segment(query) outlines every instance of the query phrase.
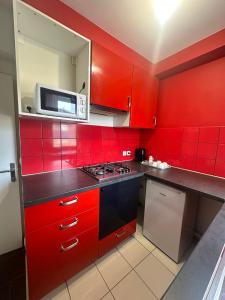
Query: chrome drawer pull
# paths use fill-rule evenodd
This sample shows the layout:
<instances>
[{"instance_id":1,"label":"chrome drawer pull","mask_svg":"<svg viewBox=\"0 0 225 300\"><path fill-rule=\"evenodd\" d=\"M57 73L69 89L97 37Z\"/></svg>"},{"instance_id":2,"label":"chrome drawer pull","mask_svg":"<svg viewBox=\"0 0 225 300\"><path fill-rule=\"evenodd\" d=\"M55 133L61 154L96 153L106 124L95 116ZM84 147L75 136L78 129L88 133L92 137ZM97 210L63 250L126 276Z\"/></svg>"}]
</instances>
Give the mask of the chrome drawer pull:
<instances>
[{"instance_id":1,"label":"chrome drawer pull","mask_svg":"<svg viewBox=\"0 0 225 300\"><path fill-rule=\"evenodd\" d=\"M68 251L69 250L70 250L78 245L79 241L77 238L76 239L75 243L74 243L67 247L64 247L61 243L61 250L64 252Z\"/></svg>"},{"instance_id":2,"label":"chrome drawer pull","mask_svg":"<svg viewBox=\"0 0 225 300\"><path fill-rule=\"evenodd\" d=\"M74 196L76 197L72 200L66 202L60 201L59 205L62 206L67 206L78 202L78 197Z\"/></svg>"},{"instance_id":3,"label":"chrome drawer pull","mask_svg":"<svg viewBox=\"0 0 225 300\"><path fill-rule=\"evenodd\" d=\"M61 224L59 227L60 230L64 230L72 227L77 225L78 221L78 218L76 218L75 217L74 222L70 223L71 224L65 225Z\"/></svg>"},{"instance_id":4,"label":"chrome drawer pull","mask_svg":"<svg viewBox=\"0 0 225 300\"><path fill-rule=\"evenodd\" d=\"M119 238L126 234L128 232L124 231L120 233L116 233L116 237Z\"/></svg>"}]
</instances>

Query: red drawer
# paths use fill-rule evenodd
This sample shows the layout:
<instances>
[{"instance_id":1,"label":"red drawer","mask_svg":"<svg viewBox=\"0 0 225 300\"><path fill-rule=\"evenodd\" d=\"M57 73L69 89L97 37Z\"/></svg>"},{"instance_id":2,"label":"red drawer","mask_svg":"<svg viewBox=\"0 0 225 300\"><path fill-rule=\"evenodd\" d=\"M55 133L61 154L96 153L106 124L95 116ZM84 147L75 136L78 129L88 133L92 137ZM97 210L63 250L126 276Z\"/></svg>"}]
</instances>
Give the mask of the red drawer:
<instances>
[{"instance_id":1,"label":"red drawer","mask_svg":"<svg viewBox=\"0 0 225 300\"><path fill-rule=\"evenodd\" d=\"M26 250L27 256L28 276L29 298L31 300L38 300L52 290L68 279L97 258L98 252L98 226L93 227L81 233L79 233L73 228L63 231L59 230L55 223L32 233L26 240ZM96 214L96 210L94 210L88 214Z\"/></svg>"},{"instance_id":2,"label":"red drawer","mask_svg":"<svg viewBox=\"0 0 225 300\"><path fill-rule=\"evenodd\" d=\"M75 216L75 215L95 207L99 207L99 189L95 189L89 191L76 194L55 200L42 204L36 205L31 207L25 208L25 220L26 234L29 234L34 231L40 228L45 226L67 218Z\"/></svg>"},{"instance_id":3,"label":"red drawer","mask_svg":"<svg viewBox=\"0 0 225 300\"><path fill-rule=\"evenodd\" d=\"M124 240L131 235L136 231L136 220L133 220L133 221L122 227L114 232L103 239L99 241L99 256L102 256L115 247L122 241Z\"/></svg>"},{"instance_id":4,"label":"red drawer","mask_svg":"<svg viewBox=\"0 0 225 300\"><path fill-rule=\"evenodd\" d=\"M98 226L99 220L99 210L100 209L96 208L95 209L89 210L82 213L76 215L76 216L66 219L63 220L59 222L55 223L55 230L58 231L60 240L65 240L77 234L81 234L82 232L86 231L95 226Z\"/></svg>"},{"instance_id":5,"label":"red drawer","mask_svg":"<svg viewBox=\"0 0 225 300\"><path fill-rule=\"evenodd\" d=\"M81 270L96 259L98 255L98 227L95 227L79 235L74 236L74 237L67 240L63 240L61 243L60 261L62 273L65 281Z\"/></svg>"}]
</instances>

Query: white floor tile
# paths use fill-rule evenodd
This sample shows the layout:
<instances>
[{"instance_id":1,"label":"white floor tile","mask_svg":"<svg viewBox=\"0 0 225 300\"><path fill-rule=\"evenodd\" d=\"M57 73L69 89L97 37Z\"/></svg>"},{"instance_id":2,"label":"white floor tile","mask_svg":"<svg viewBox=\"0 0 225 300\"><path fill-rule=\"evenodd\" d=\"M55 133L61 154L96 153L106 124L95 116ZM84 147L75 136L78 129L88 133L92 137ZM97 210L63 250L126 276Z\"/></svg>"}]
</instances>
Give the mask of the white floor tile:
<instances>
[{"instance_id":1,"label":"white floor tile","mask_svg":"<svg viewBox=\"0 0 225 300\"><path fill-rule=\"evenodd\" d=\"M141 277L153 292L160 299L174 278L174 275L159 261L151 254L150 253L135 269L136 271Z\"/></svg>"},{"instance_id":2,"label":"white floor tile","mask_svg":"<svg viewBox=\"0 0 225 300\"><path fill-rule=\"evenodd\" d=\"M112 295L110 291L108 294L104 296L101 300L114 300L113 296Z\"/></svg>"},{"instance_id":3,"label":"white floor tile","mask_svg":"<svg viewBox=\"0 0 225 300\"><path fill-rule=\"evenodd\" d=\"M108 288L95 265L91 265L78 274L72 278L67 282L70 295L72 300L98 300L100 299L109 292Z\"/></svg>"},{"instance_id":4,"label":"white floor tile","mask_svg":"<svg viewBox=\"0 0 225 300\"><path fill-rule=\"evenodd\" d=\"M148 251L152 252L155 248L155 247L149 240L145 238L141 232L137 231L136 231L134 235L134 236L140 244L141 243Z\"/></svg>"},{"instance_id":5,"label":"white floor tile","mask_svg":"<svg viewBox=\"0 0 225 300\"><path fill-rule=\"evenodd\" d=\"M42 300L70 300L70 297L66 284L63 284L61 285L57 288L55 289L51 292L41 299Z\"/></svg>"},{"instance_id":6,"label":"white floor tile","mask_svg":"<svg viewBox=\"0 0 225 300\"><path fill-rule=\"evenodd\" d=\"M152 253L155 257L167 267L172 273L176 275L179 272L183 265L183 263L176 264L176 263L165 254L157 248L155 248Z\"/></svg>"},{"instance_id":7,"label":"white floor tile","mask_svg":"<svg viewBox=\"0 0 225 300\"><path fill-rule=\"evenodd\" d=\"M119 251L122 255L129 263L132 267L134 267L144 259L150 252L139 243L136 239L132 237L133 238L128 239L118 246L118 249Z\"/></svg>"},{"instance_id":8,"label":"white floor tile","mask_svg":"<svg viewBox=\"0 0 225 300\"><path fill-rule=\"evenodd\" d=\"M110 289L116 285L132 268L130 266L127 262L116 249L115 249L110 252L98 260L96 262L97 267L101 273L103 277Z\"/></svg>"},{"instance_id":9,"label":"white floor tile","mask_svg":"<svg viewBox=\"0 0 225 300\"><path fill-rule=\"evenodd\" d=\"M149 289L146 286L143 282L134 271L132 271L121 281L112 289L112 293L115 299L116 300L126 300L124 299L133 300L154 300L156 299Z\"/></svg>"}]
</instances>

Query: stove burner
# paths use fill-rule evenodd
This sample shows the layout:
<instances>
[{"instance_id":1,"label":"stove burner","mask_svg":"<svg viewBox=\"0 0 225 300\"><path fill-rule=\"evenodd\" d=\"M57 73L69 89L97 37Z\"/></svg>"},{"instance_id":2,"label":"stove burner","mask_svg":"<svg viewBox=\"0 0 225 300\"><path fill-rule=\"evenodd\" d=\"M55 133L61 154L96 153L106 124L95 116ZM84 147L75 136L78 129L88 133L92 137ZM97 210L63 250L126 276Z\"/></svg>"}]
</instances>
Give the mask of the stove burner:
<instances>
[{"instance_id":1,"label":"stove burner","mask_svg":"<svg viewBox=\"0 0 225 300\"><path fill-rule=\"evenodd\" d=\"M96 173L98 175L103 175L105 173L103 169L99 169L101 170L97 170Z\"/></svg>"},{"instance_id":2,"label":"stove burner","mask_svg":"<svg viewBox=\"0 0 225 300\"><path fill-rule=\"evenodd\" d=\"M103 164L91 166L82 167L84 168L82 170L91 175L95 178L99 180L104 180L109 179L116 176L121 176L129 173L136 172L129 167L121 163L106 163L108 164Z\"/></svg>"}]
</instances>

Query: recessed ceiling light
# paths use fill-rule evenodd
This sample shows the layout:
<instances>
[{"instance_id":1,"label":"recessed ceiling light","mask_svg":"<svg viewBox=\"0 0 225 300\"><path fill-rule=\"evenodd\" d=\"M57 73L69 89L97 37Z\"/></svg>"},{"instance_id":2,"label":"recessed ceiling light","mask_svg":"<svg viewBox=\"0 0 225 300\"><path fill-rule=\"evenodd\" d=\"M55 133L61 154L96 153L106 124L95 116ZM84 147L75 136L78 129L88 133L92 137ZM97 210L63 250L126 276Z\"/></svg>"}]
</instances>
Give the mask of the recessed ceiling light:
<instances>
[{"instance_id":1,"label":"recessed ceiling light","mask_svg":"<svg viewBox=\"0 0 225 300\"><path fill-rule=\"evenodd\" d=\"M176 9L181 0L153 0L154 8L157 18L159 21L161 25L165 24L166 22L171 16Z\"/></svg>"}]
</instances>

